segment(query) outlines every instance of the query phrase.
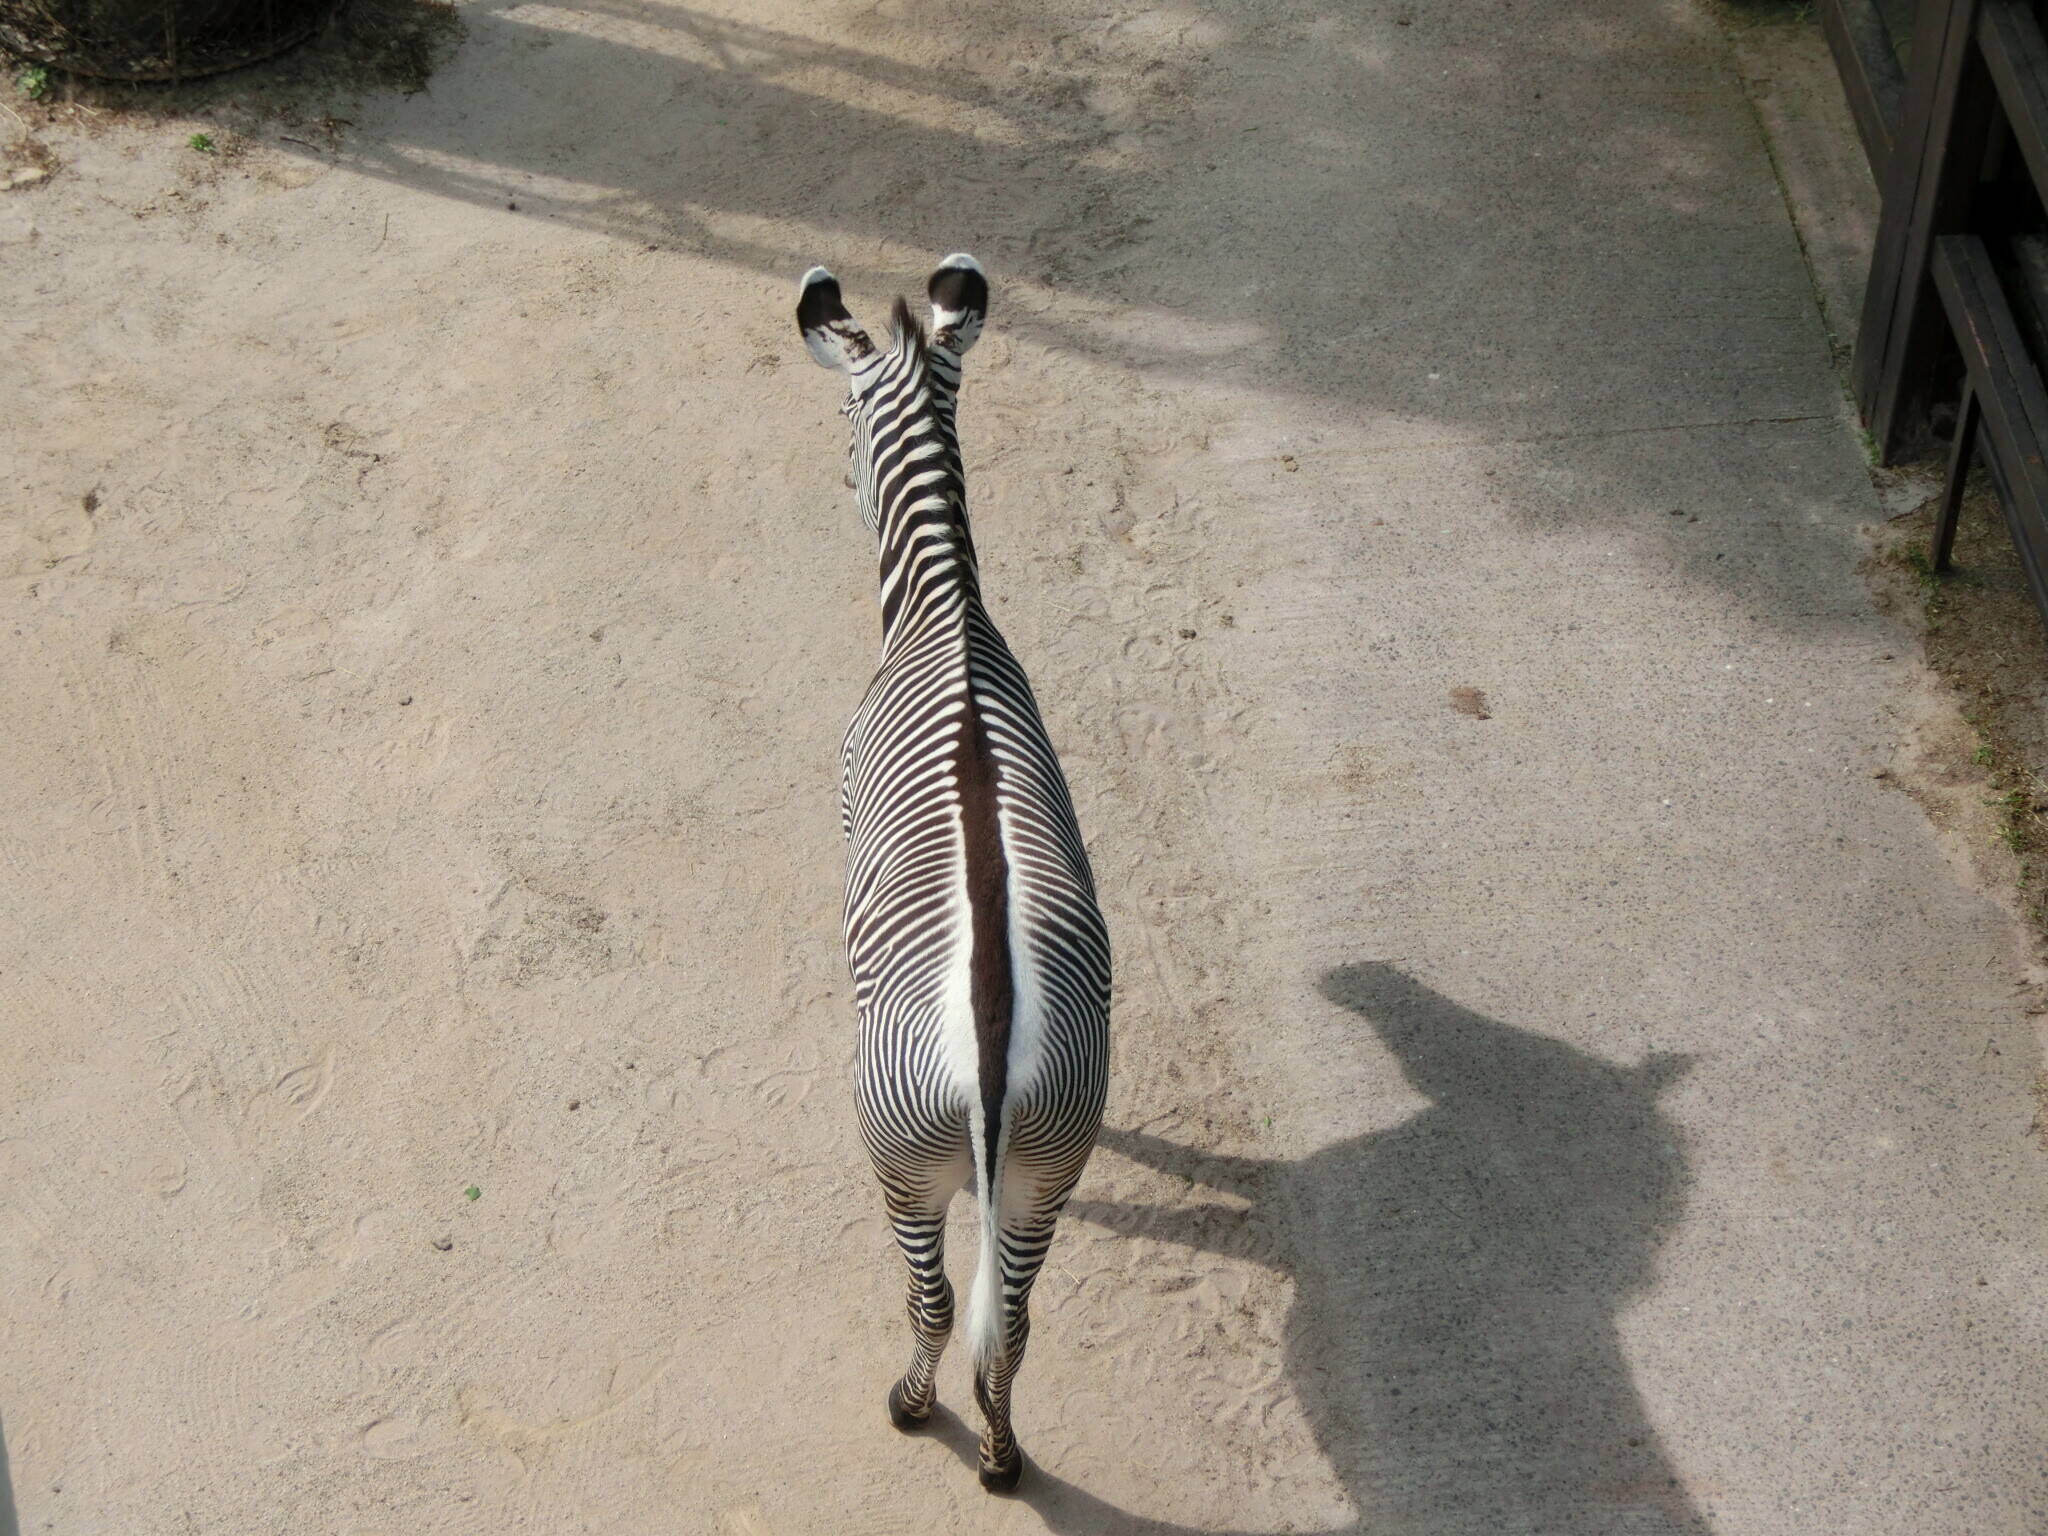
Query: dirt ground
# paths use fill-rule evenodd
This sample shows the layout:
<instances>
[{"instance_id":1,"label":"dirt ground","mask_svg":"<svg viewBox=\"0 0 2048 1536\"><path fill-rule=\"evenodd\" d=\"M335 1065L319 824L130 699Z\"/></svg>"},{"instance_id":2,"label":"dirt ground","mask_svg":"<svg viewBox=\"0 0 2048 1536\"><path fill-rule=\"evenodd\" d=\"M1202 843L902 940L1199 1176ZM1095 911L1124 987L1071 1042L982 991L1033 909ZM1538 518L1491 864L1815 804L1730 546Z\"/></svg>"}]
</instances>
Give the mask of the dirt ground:
<instances>
[{"instance_id":1,"label":"dirt ground","mask_svg":"<svg viewBox=\"0 0 2048 1536\"><path fill-rule=\"evenodd\" d=\"M321 100L230 80L173 111L13 107L30 176L0 194L0 622L0 1533L300 1533L1300 1532L2019 1536L2048 1519L2039 1262L2048 1209L2033 1120L2035 941L1885 773L1939 695L1858 568L1881 520L1792 225L1720 23L1688 2L1222 4L474 3L427 89ZM826 262L867 318L956 248L980 256L996 299L962 397L970 492L993 610L1032 673L1089 835L1119 960L1111 1127L1047 1267L1017 1406L1028 1480L1014 1502L979 1492L963 1362L948 1357L933 1434L896 1437L881 1395L908 1355L898 1269L852 1123L834 755L873 658L873 558L846 491L835 383L806 359L790 319L798 273Z\"/></svg>"}]
</instances>

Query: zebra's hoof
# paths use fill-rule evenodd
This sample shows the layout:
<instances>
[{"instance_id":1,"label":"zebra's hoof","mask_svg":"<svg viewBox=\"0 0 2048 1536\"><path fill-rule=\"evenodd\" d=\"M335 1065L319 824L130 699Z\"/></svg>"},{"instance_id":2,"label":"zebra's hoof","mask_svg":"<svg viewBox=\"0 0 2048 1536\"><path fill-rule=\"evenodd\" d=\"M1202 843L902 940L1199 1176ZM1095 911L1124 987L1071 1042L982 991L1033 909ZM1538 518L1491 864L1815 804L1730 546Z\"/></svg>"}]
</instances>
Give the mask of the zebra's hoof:
<instances>
[{"instance_id":1,"label":"zebra's hoof","mask_svg":"<svg viewBox=\"0 0 2048 1536\"><path fill-rule=\"evenodd\" d=\"M891 1423L898 1430L907 1433L919 1431L928 1425L931 1410L929 1403L921 1410L913 1410L906 1395L903 1382L899 1380L890 1387L886 1400L887 1411Z\"/></svg>"},{"instance_id":2,"label":"zebra's hoof","mask_svg":"<svg viewBox=\"0 0 2048 1536\"><path fill-rule=\"evenodd\" d=\"M1024 1460L1020 1450L1013 1447L1009 1460L1005 1463L992 1465L985 1457L980 1464L979 1475L981 1484L986 1491L995 1494L1008 1494L1014 1491L1018 1485L1023 1470Z\"/></svg>"}]
</instances>

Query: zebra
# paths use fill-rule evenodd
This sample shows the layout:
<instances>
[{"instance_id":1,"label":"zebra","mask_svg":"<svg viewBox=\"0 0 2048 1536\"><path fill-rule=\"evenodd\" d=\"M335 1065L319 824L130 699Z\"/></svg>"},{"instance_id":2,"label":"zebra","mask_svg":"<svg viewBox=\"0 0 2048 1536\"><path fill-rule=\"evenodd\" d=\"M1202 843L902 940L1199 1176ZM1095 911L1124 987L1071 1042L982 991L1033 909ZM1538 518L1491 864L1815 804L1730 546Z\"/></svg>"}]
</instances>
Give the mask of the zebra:
<instances>
[{"instance_id":1,"label":"zebra","mask_svg":"<svg viewBox=\"0 0 2048 1536\"><path fill-rule=\"evenodd\" d=\"M843 927L858 1016L856 1115L907 1270L912 1363L886 1394L888 1418L905 1433L924 1427L934 1406L936 1369L955 1320L943 1249L947 1207L970 1181L979 1194L980 1246L967 1320L976 1401L984 1420L978 1476L990 1492L1013 1490L1024 1465L1011 1423L1011 1393L1029 1335L1028 1299L1063 1209L1100 1131L1108 1078L1111 954L1067 785L1025 675L983 606L955 419L962 360L983 329L990 289L975 258L956 253L930 275L931 334L897 298L887 345L878 347L848 312L833 274L816 266L802 277L797 322L813 359L846 375L852 485L865 526L878 540L881 662L843 740L839 805L848 858Z\"/></svg>"}]
</instances>

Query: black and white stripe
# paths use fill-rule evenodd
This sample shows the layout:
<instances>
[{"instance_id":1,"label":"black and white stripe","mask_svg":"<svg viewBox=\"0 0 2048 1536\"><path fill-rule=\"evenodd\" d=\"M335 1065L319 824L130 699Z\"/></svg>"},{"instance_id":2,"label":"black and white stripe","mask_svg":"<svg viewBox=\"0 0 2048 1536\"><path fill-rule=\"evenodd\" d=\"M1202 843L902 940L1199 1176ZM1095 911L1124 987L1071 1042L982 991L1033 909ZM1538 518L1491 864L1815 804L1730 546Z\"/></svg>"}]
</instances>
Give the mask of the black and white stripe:
<instances>
[{"instance_id":1,"label":"black and white stripe","mask_svg":"<svg viewBox=\"0 0 2048 1536\"><path fill-rule=\"evenodd\" d=\"M913 1363L888 1396L892 1421L913 1429L930 1415L937 1362L953 1326L953 1296L943 1268L944 1210L971 1177L981 1192L983 1246L968 1310L976 1396L987 1422L981 1450L981 1481L997 1491L1015 1486L1022 1462L1010 1425L1010 1389L1028 1338L1028 1299L1058 1215L1085 1164L1101 1122L1108 1068L1109 947L1068 790L1027 679L982 604L955 422L961 359L980 334L989 292L980 266L964 254L947 258L930 278L931 337L898 299L887 347L878 347L853 320L830 273L816 267L803 278L798 323L815 359L848 375L853 477L863 519L879 540L882 662L844 740L840 804L849 852L844 928L859 1017L856 1094L859 1120L908 1269Z\"/></svg>"}]
</instances>

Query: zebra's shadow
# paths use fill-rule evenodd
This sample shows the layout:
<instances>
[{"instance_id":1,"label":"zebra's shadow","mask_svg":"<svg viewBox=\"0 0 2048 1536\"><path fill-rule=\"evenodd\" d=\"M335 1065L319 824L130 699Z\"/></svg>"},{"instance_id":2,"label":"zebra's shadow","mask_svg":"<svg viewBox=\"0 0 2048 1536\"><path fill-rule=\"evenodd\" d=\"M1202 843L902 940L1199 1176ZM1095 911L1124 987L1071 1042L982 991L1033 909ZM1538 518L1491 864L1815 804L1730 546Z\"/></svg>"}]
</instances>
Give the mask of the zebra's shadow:
<instances>
[{"instance_id":1,"label":"zebra's shadow","mask_svg":"<svg viewBox=\"0 0 2048 1536\"><path fill-rule=\"evenodd\" d=\"M4 1423L0 1423L0 1536L19 1536L19 1519L14 1499L4 1429Z\"/></svg>"},{"instance_id":2,"label":"zebra's shadow","mask_svg":"<svg viewBox=\"0 0 2048 1536\"><path fill-rule=\"evenodd\" d=\"M1069 1212L1118 1232L1265 1263L1291 1278L1295 1293L1284 1342L1290 1387L1365 1531L1393 1536L1482 1536L1539 1531L1575 1536L1698 1536L1711 1528L1667 1458L1635 1385L1615 1327L1618 1310L1650 1280L1654 1248L1680 1212L1686 1175L1679 1133L1656 1100L1687 1069L1687 1058L1654 1054L1630 1068L1463 1008L1387 964L1360 964L1325 975L1320 991L1367 1023L1431 1105L1399 1126L1337 1142L1299 1161L1220 1156L1133 1131L1105 1130L1102 1146L1142 1164L1251 1201L1242 1213L1192 1198L1172 1207L1077 1199ZM1189 1530L1129 1515L1033 1468L1023 1489L1051 1530L1083 1536Z\"/></svg>"}]
</instances>

